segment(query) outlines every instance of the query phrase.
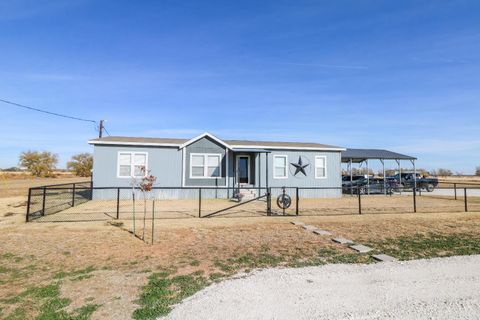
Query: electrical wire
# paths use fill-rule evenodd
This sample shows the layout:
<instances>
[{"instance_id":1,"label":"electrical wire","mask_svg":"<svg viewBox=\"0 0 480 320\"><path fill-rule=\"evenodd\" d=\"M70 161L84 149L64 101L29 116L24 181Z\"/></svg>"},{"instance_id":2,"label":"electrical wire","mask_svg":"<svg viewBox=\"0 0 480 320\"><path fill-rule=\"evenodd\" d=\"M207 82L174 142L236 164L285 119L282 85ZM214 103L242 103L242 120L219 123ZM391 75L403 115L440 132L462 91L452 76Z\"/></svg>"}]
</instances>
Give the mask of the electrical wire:
<instances>
[{"instance_id":1,"label":"electrical wire","mask_svg":"<svg viewBox=\"0 0 480 320\"><path fill-rule=\"evenodd\" d=\"M56 116L70 119L75 120L87 122L97 123L97 121L93 120L80 118L61 114L44 110L24 105L9 101L8 100L0 99L0 103L1 102L15 106L31 110L48 114Z\"/></svg>"}]
</instances>

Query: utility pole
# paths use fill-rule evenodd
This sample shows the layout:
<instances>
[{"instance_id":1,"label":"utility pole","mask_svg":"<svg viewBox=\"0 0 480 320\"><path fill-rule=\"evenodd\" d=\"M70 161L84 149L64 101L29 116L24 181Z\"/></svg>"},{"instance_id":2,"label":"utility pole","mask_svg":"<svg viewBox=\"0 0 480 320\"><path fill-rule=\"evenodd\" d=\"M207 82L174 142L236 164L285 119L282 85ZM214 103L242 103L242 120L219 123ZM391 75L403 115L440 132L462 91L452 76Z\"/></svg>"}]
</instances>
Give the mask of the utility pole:
<instances>
[{"instance_id":1,"label":"utility pole","mask_svg":"<svg viewBox=\"0 0 480 320\"><path fill-rule=\"evenodd\" d=\"M103 134L104 124L104 120L100 120L99 129L99 138L102 138Z\"/></svg>"}]
</instances>

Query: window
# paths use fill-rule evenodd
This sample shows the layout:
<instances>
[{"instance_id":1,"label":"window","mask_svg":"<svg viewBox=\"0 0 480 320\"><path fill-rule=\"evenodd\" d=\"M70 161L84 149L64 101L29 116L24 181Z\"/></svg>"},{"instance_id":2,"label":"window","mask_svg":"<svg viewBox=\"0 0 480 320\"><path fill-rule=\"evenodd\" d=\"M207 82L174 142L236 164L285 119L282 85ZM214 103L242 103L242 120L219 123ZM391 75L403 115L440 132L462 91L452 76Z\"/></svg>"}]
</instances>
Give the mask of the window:
<instances>
[{"instance_id":1,"label":"window","mask_svg":"<svg viewBox=\"0 0 480 320\"><path fill-rule=\"evenodd\" d=\"M119 152L118 157L118 177L123 177L127 178L134 177L142 177L146 174L147 168L147 153L143 152ZM143 167L145 168L145 172L141 172Z\"/></svg>"},{"instance_id":2,"label":"window","mask_svg":"<svg viewBox=\"0 0 480 320\"><path fill-rule=\"evenodd\" d=\"M221 154L193 154L192 152L190 159L190 178L216 178L221 176Z\"/></svg>"},{"instance_id":3,"label":"window","mask_svg":"<svg viewBox=\"0 0 480 320\"><path fill-rule=\"evenodd\" d=\"M284 179L288 178L288 170L287 172L288 166L288 157L285 155L275 155L274 158L274 178L279 179Z\"/></svg>"},{"instance_id":4,"label":"window","mask_svg":"<svg viewBox=\"0 0 480 320\"><path fill-rule=\"evenodd\" d=\"M326 166L326 157L324 156L316 156L315 159L315 178L318 179L323 179L327 177Z\"/></svg>"}]
</instances>

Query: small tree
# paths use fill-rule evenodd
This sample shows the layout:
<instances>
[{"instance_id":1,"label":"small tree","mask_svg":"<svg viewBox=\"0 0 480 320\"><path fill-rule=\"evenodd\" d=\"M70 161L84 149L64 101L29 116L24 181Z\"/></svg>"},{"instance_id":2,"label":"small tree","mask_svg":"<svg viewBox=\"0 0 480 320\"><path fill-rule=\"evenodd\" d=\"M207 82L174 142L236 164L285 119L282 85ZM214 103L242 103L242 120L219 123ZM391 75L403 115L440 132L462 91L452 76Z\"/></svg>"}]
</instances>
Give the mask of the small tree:
<instances>
[{"instance_id":1,"label":"small tree","mask_svg":"<svg viewBox=\"0 0 480 320\"><path fill-rule=\"evenodd\" d=\"M480 166L477 166L476 169L475 174L476 176L480 176Z\"/></svg>"},{"instance_id":2,"label":"small tree","mask_svg":"<svg viewBox=\"0 0 480 320\"><path fill-rule=\"evenodd\" d=\"M53 177L54 173L53 172L58 162L58 156L50 152L45 151L41 152L35 151L25 151L20 154L19 158L19 162L21 166L26 168L33 176L42 177Z\"/></svg>"},{"instance_id":3,"label":"small tree","mask_svg":"<svg viewBox=\"0 0 480 320\"><path fill-rule=\"evenodd\" d=\"M145 238L145 226L147 207L147 200L149 197L150 193L157 178L154 176L150 174L150 170L147 171L145 167L143 166L142 165L141 171L144 176L143 176L139 186L140 186L140 190L142 191L144 200L144 210L143 223L143 227L142 240L146 239Z\"/></svg>"},{"instance_id":4,"label":"small tree","mask_svg":"<svg viewBox=\"0 0 480 320\"><path fill-rule=\"evenodd\" d=\"M93 165L93 156L89 153L81 153L73 156L72 155L71 161L67 162L67 168L68 170L72 170L76 176L84 177L88 177L91 176L91 172Z\"/></svg>"},{"instance_id":5,"label":"small tree","mask_svg":"<svg viewBox=\"0 0 480 320\"><path fill-rule=\"evenodd\" d=\"M440 176L451 176L453 175L452 171L448 169L441 168L437 170L437 175Z\"/></svg>"}]
</instances>

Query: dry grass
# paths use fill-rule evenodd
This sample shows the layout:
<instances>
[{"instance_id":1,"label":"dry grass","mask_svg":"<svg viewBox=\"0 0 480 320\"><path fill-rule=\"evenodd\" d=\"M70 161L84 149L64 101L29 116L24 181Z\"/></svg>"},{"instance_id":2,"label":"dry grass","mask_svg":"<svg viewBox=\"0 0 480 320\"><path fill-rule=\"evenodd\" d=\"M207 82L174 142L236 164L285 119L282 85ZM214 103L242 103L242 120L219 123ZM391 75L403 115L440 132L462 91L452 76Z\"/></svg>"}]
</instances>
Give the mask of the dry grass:
<instances>
[{"instance_id":1,"label":"dry grass","mask_svg":"<svg viewBox=\"0 0 480 320\"><path fill-rule=\"evenodd\" d=\"M76 221L107 220L116 217L117 204L116 200L93 200L67 209L61 212L38 218L36 222L53 221ZM326 199L308 199L300 198L299 203L299 214L303 216L354 215L359 213L359 205L357 196L345 196L341 198ZM266 202L259 200L223 212L215 213L237 203L224 199L202 199L201 217L212 215L224 218L257 217L266 215ZM362 196L361 204L363 214L376 214L409 213L413 212L414 207L412 194L405 193L404 195L390 196L377 195L373 196ZM162 219L194 218L199 216L199 205L198 200L156 200L155 218ZM464 211L464 203L460 193L458 200L447 196L434 196L424 192L424 196L417 196L417 212L421 213L432 212L459 212ZM120 200L119 205L119 219L131 220L133 216L133 206L131 200ZM471 211L480 210L480 197L471 196L468 200ZM136 201L135 210L137 217L144 212L144 201ZM288 215L295 215L296 211L295 198L290 208L284 212ZM284 214L272 200L272 208L275 214ZM147 210L151 218L152 201L147 201Z\"/></svg>"},{"instance_id":2,"label":"dry grass","mask_svg":"<svg viewBox=\"0 0 480 320\"><path fill-rule=\"evenodd\" d=\"M217 217L198 220L197 201L157 201L158 214L182 219L155 219L154 245L147 244L132 235L131 201L121 201L121 226L112 226L105 221L70 223L24 223L25 195L0 199L0 312L0 319L15 314L21 319L32 318L40 314L46 301L51 301L53 294L47 291L50 298L39 298L42 289L58 286L58 301L63 301L66 312L91 311L93 319L129 319L137 307L136 302L153 273L166 271L170 275L200 275L206 279L216 279L260 266L297 266L333 262L371 262L368 257L352 254L349 249L332 243L329 238L315 235L289 223L293 220L300 220L331 231L336 235L367 243L434 233L448 236L467 235L473 239L480 238L480 202L478 198L469 199L471 209L478 212L463 213L462 199L456 201L449 197L422 196L417 199L419 214L410 213L414 207L410 196L374 196L361 198L364 215L357 215L358 199L349 197L338 199L300 199L300 211L309 215L297 217L265 217L265 202L255 202ZM99 214L105 219L111 219L104 214L114 212L117 204L113 202L89 202L65 211L63 215L83 213ZM227 201L203 199L203 215L233 204ZM151 242L152 220L146 222L146 240ZM17 191L27 187L35 179L20 180ZM48 183L72 182L73 179L49 179ZM136 233L141 236L142 220L137 220ZM142 207L137 207L137 217L141 217ZM289 209L286 213L293 214L295 210ZM25 292L35 292L27 296Z\"/></svg>"},{"instance_id":3,"label":"dry grass","mask_svg":"<svg viewBox=\"0 0 480 320\"><path fill-rule=\"evenodd\" d=\"M24 173L19 174L5 173L0 173L0 198L10 197L17 196L27 196L29 188L39 186L55 184L69 183L87 181L90 179L83 177L77 177L70 174L65 174L59 175L55 178L40 178L34 177Z\"/></svg>"}]
</instances>

